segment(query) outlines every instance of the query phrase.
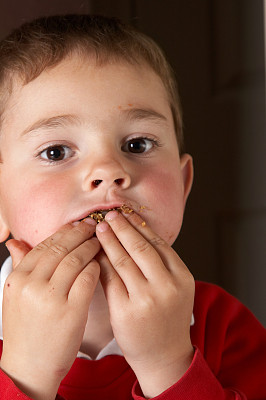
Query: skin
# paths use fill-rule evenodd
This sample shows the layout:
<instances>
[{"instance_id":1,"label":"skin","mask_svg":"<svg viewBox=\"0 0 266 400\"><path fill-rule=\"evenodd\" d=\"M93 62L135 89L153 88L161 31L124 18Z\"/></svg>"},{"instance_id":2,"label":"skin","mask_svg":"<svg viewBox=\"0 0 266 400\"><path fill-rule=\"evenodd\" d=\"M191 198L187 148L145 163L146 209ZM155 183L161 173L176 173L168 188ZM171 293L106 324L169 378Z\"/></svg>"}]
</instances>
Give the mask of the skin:
<instances>
[{"instance_id":1,"label":"skin","mask_svg":"<svg viewBox=\"0 0 266 400\"><path fill-rule=\"evenodd\" d=\"M14 238L7 244L12 257L14 270L5 284L3 309L4 343L1 367L25 393L37 400L49 400L55 398L59 384L70 368L79 349L93 356L114 336L138 379L147 399L156 396L181 378L190 365L193 355L189 332L194 296L194 281L189 271L171 247L180 230L186 201L191 187L193 172L191 156L185 154L180 157L166 91L160 79L149 68L121 63L96 66L93 60L81 60L74 57L45 72L24 87L18 80L6 107L0 141L2 161L0 165L0 238L3 242L11 231ZM89 219L85 222L77 222L92 211L103 208L119 207L123 204L130 206L135 212L123 215L114 211L107 213L106 221L96 225ZM60 156L65 152L63 159L49 162L47 148L52 146ZM56 121L46 120L60 116Z\"/></svg>"}]
</instances>

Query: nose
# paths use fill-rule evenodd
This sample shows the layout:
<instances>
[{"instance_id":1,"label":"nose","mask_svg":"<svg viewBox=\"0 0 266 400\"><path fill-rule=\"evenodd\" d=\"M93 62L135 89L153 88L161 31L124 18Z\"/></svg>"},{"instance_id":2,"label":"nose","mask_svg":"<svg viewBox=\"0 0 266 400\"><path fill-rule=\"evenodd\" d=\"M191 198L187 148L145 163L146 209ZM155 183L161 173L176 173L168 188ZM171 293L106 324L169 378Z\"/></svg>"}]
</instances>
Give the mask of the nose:
<instances>
[{"instance_id":1,"label":"nose","mask_svg":"<svg viewBox=\"0 0 266 400\"><path fill-rule=\"evenodd\" d=\"M129 187L131 183L131 179L130 175L123 167L118 161L112 160L113 161L106 162L94 167L90 172L85 178L83 184L83 190L88 191L96 190L100 190L119 189L125 189Z\"/></svg>"}]
</instances>

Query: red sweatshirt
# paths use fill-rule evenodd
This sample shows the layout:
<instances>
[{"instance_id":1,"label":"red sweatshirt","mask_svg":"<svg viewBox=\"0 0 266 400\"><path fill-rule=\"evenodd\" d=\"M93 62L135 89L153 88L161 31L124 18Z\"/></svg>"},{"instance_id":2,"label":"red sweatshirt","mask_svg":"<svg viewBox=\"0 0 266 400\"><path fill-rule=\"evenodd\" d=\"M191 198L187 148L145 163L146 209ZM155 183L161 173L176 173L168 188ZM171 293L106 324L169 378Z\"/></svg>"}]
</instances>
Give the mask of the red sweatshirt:
<instances>
[{"instance_id":1,"label":"red sweatshirt","mask_svg":"<svg viewBox=\"0 0 266 400\"><path fill-rule=\"evenodd\" d=\"M154 399L158 400L229 400L233 399L266 400L266 331L250 312L237 300L219 287L197 281L194 311L195 324L191 327L191 338L196 350L192 364L183 377L170 388ZM110 355L96 361L77 358L66 378L62 381L57 399L74 400L143 400L143 395L133 372L123 357L116 355ZM30 398L23 394L4 373L0 370L0 400L30 400Z\"/></svg>"}]
</instances>

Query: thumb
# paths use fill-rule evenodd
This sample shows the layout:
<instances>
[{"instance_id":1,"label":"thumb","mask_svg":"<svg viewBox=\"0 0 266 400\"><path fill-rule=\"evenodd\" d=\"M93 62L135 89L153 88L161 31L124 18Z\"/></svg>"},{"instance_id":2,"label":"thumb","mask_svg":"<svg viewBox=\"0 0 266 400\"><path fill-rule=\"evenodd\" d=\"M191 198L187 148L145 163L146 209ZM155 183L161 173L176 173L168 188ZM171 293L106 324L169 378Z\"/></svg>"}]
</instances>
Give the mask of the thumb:
<instances>
[{"instance_id":1,"label":"thumb","mask_svg":"<svg viewBox=\"0 0 266 400\"><path fill-rule=\"evenodd\" d=\"M7 248L10 253L12 259L13 269L15 269L24 257L31 249L27 244L21 241L13 239L9 239L5 244Z\"/></svg>"}]
</instances>

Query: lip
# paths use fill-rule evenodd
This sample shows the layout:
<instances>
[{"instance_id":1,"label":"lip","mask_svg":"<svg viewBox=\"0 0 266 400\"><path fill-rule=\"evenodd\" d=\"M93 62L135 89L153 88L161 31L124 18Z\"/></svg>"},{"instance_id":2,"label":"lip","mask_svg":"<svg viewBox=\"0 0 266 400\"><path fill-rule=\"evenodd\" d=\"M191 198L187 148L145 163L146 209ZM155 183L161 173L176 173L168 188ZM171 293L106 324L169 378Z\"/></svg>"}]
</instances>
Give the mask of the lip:
<instances>
[{"instance_id":1,"label":"lip","mask_svg":"<svg viewBox=\"0 0 266 400\"><path fill-rule=\"evenodd\" d=\"M98 205L90 209L89 209L76 219L76 221L80 221L88 217L92 214L98 212L110 210L119 208L123 206L125 206L132 209L132 207L129 203L123 202L118 202L120 203L101 204Z\"/></svg>"}]
</instances>

